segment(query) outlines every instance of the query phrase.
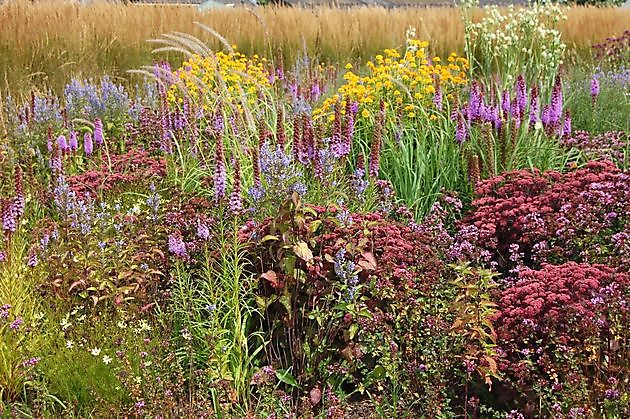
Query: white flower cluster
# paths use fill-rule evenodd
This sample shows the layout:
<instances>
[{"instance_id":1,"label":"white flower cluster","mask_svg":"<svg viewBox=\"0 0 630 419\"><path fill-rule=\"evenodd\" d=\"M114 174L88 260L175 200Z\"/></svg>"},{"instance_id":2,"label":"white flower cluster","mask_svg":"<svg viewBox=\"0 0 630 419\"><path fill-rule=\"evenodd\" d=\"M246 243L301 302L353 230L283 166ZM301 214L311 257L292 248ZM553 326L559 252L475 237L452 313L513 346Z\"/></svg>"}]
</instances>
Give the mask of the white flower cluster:
<instances>
[{"instance_id":1,"label":"white flower cluster","mask_svg":"<svg viewBox=\"0 0 630 419\"><path fill-rule=\"evenodd\" d=\"M467 22L466 41L469 56L474 56L478 71L482 71L484 76L498 75L508 84L513 83L518 74L525 74L529 82L539 82L544 86L551 85L560 65L566 47L557 28L557 24L566 17L558 6L550 4L544 5L535 4L526 8L516 8L510 5L505 12L495 6L486 8L487 15L477 23Z\"/></svg>"}]
</instances>

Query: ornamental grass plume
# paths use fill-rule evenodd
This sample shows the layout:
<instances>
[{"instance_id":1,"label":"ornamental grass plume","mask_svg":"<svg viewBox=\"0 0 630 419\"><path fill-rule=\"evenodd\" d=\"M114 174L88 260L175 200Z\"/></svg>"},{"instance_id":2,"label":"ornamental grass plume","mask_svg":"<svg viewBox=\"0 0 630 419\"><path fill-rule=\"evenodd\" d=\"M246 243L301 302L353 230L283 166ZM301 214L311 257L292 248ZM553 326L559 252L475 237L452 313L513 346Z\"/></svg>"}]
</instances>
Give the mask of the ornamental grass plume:
<instances>
[{"instance_id":1,"label":"ornamental grass plume","mask_svg":"<svg viewBox=\"0 0 630 419\"><path fill-rule=\"evenodd\" d=\"M374 127L374 131L371 151L369 165L369 175L374 178L378 177L380 162L381 145L385 121L385 102L381 99L379 112L376 123Z\"/></svg>"}]
</instances>

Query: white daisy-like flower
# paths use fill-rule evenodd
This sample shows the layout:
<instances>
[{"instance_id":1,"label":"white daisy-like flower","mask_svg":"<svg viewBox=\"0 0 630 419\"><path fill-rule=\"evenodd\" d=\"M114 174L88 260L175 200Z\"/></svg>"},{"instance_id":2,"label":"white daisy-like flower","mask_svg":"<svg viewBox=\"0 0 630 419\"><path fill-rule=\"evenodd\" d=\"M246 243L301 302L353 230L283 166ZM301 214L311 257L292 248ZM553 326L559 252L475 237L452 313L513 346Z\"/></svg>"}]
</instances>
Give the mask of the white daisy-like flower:
<instances>
[{"instance_id":1,"label":"white daisy-like flower","mask_svg":"<svg viewBox=\"0 0 630 419\"><path fill-rule=\"evenodd\" d=\"M74 346L74 342L71 340L67 340L66 343L65 347L68 349L72 349Z\"/></svg>"},{"instance_id":2,"label":"white daisy-like flower","mask_svg":"<svg viewBox=\"0 0 630 419\"><path fill-rule=\"evenodd\" d=\"M99 356L99 355L101 351L101 349L99 348L94 348L90 350L90 353L94 356Z\"/></svg>"},{"instance_id":3,"label":"white daisy-like flower","mask_svg":"<svg viewBox=\"0 0 630 419\"><path fill-rule=\"evenodd\" d=\"M102 359L104 364L108 365L112 362L112 358L107 355L104 355Z\"/></svg>"}]
</instances>

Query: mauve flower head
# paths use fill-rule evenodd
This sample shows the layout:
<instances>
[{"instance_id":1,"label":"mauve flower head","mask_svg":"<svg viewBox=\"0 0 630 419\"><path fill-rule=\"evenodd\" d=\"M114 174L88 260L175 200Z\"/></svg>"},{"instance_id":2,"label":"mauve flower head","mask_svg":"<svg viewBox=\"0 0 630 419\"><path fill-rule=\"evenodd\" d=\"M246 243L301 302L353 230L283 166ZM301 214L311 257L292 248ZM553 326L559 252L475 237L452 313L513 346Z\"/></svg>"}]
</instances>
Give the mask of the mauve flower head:
<instances>
[{"instance_id":1,"label":"mauve flower head","mask_svg":"<svg viewBox=\"0 0 630 419\"><path fill-rule=\"evenodd\" d=\"M57 145L60 151L64 152L67 151L68 147L68 144L65 136L62 133L57 139Z\"/></svg>"},{"instance_id":2,"label":"mauve flower head","mask_svg":"<svg viewBox=\"0 0 630 419\"><path fill-rule=\"evenodd\" d=\"M538 88L535 86L531 89L530 102L530 109L529 113L530 121L530 125L531 127L535 126L538 121L540 110L540 104L538 92Z\"/></svg>"},{"instance_id":3,"label":"mauve flower head","mask_svg":"<svg viewBox=\"0 0 630 419\"><path fill-rule=\"evenodd\" d=\"M210 232L208 226L204 223L199 220L197 224L197 236L201 239L205 241L209 239L210 235Z\"/></svg>"},{"instance_id":4,"label":"mauve flower head","mask_svg":"<svg viewBox=\"0 0 630 419\"><path fill-rule=\"evenodd\" d=\"M104 137L103 126L102 122L100 119L96 119L94 123L94 141L97 146L98 146L102 145L104 141Z\"/></svg>"},{"instance_id":5,"label":"mauve flower head","mask_svg":"<svg viewBox=\"0 0 630 419\"><path fill-rule=\"evenodd\" d=\"M434 106L440 111L442 110L443 106L443 97L442 92L440 87L438 85L438 87L434 96L433 101Z\"/></svg>"},{"instance_id":6,"label":"mauve flower head","mask_svg":"<svg viewBox=\"0 0 630 419\"><path fill-rule=\"evenodd\" d=\"M91 133L87 132L86 132L84 136L84 150L86 155L88 156L92 154L93 152L93 142Z\"/></svg>"},{"instance_id":7,"label":"mauve flower head","mask_svg":"<svg viewBox=\"0 0 630 419\"><path fill-rule=\"evenodd\" d=\"M457 141L460 145L464 143L464 142L467 138L468 133L467 135L466 123L463 117L460 116L457 121L456 138Z\"/></svg>"},{"instance_id":8,"label":"mauve flower head","mask_svg":"<svg viewBox=\"0 0 630 419\"><path fill-rule=\"evenodd\" d=\"M516 89L516 106L518 110L518 114L521 120L524 118L526 108L527 104L527 96L525 80L523 75L519 75L517 80Z\"/></svg>"},{"instance_id":9,"label":"mauve flower head","mask_svg":"<svg viewBox=\"0 0 630 419\"><path fill-rule=\"evenodd\" d=\"M503 112L503 117L507 119L511 112L511 110L510 95L508 90L504 90L502 94L501 107L501 108Z\"/></svg>"},{"instance_id":10,"label":"mauve flower head","mask_svg":"<svg viewBox=\"0 0 630 419\"><path fill-rule=\"evenodd\" d=\"M597 77L593 77L590 82L590 93L594 101L599 95L600 93L600 85L599 81Z\"/></svg>"},{"instance_id":11,"label":"mauve flower head","mask_svg":"<svg viewBox=\"0 0 630 419\"><path fill-rule=\"evenodd\" d=\"M185 258L187 255L187 251L186 246L182 239L179 235L171 234L168 239L168 248L169 252L180 258Z\"/></svg>"},{"instance_id":12,"label":"mauve flower head","mask_svg":"<svg viewBox=\"0 0 630 419\"><path fill-rule=\"evenodd\" d=\"M5 262L7 259L7 255L5 251L1 251L0 249L0 263Z\"/></svg>"},{"instance_id":13,"label":"mauve flower head","mask_svg":"<svg viewBox=\"0 0 630 419\"><path fill-rule=\"evenodd\" d=\"M68 144L70 150L75 151L78 149L78 135L77 131L72 130L70 133Z\"/></svg>"}]
</instances>

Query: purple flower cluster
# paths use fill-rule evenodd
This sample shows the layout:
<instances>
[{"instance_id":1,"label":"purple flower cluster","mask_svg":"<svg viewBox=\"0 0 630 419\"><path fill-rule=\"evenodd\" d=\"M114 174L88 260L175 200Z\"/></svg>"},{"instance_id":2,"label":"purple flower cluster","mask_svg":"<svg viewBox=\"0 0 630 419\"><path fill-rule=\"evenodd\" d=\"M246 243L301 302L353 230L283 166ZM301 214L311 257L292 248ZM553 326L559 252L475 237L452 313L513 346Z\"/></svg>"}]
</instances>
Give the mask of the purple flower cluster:
<instances>
[{"instance_id":1,"label":"purple flower cluster","mask_svg":"<svg viewBox=\"0 0 630 419\"><path fill-rule=\"evenodd\" d=\"M168 238L168 248L169 252L178 257L184 259L188 258L186 245L181 236L177 234L171 234Z\"/></svg>"}]
</instances>

